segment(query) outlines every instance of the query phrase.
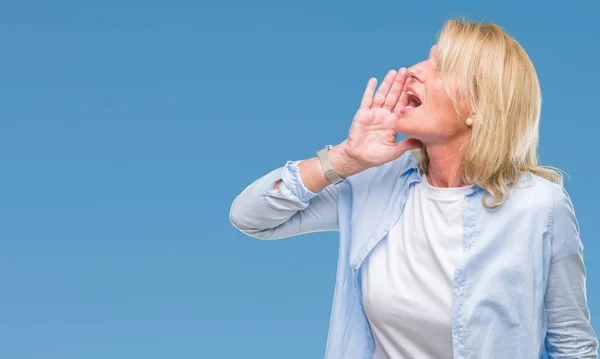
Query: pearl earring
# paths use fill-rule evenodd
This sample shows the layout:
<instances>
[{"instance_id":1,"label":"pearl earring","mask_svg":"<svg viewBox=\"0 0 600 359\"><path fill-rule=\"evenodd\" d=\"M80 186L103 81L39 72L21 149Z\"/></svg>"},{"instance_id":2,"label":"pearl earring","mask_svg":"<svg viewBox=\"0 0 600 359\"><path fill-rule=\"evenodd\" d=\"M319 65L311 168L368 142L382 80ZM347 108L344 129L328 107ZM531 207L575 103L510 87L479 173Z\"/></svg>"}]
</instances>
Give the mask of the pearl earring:
<instances>
[{"instance_id":1,"label":"pearl earring","mask_svg":"<svg viewBox=\"0 0 600 359\"><path fill-rule=\"evenodd\" d=\"M469 117L466 121L467 126L470 126L468 127L472 126L473 122L474 121L470 118Z\"/></svg>"}]
</instances>

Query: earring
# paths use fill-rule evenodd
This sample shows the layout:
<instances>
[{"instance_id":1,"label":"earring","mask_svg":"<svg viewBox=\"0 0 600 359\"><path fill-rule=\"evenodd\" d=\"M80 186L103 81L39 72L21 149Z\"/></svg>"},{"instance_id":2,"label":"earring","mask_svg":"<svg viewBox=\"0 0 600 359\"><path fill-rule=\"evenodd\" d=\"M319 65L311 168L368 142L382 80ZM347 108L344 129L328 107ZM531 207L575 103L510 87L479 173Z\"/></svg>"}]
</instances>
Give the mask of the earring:
<instances>
[{"instance_id":1,"label":"earring","mask_svg":"<svg viewBox=\"0 0 600 359\"><path fill-rule=\"evenodd\" d=\"M473 122L474 121L470 118L469 117L466 121L467 126L470 126L468 127L472 126Z\"/></svg>"}]
</instances>

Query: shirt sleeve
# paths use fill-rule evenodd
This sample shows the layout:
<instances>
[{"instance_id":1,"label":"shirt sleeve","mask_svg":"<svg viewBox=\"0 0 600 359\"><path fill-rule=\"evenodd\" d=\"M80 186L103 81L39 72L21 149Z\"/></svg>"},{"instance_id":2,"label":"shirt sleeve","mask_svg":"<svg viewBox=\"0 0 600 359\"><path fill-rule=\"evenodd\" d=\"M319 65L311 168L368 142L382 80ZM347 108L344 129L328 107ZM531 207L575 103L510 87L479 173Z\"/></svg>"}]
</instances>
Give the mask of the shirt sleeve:
<instances>
[{"instance_id":1,"label":"shirt sleeve","mask_svg":"<svg viewBox=\"0 0 600 359\"><path fill-rule=\"evenodd\" d=\"M298 165L301 161L287 161L284 166L275 170L260 178L248 186L234 199L230 211L230 221L237 229L250 236L261 239L278 239L311 232L338 230L337 204L338 191L336 185L330 185L317 193L310 191L302 181ZM281 185L275 191L274 186L278 180L282 180Z\"/></svg>"},{"instance_id":2,"label":"shirt sleeve","mask_svg":"<svg viewBox=\"0 0 600 359\"><path fill-rule=\"evenodd\" d=\"M581 359L598 358L598 340L590 322L590 313L587 305L586 292L586 273L583 257L583 247L579 235L579 228L572 203L566 191L561 187L556 189L554 207L550 222L551 228L551 236L552 256L548 276L548 281L545 299L545 307L547 318L546 350L550 359L557 359L576 358Z\"/></svg>"}]
</instances>

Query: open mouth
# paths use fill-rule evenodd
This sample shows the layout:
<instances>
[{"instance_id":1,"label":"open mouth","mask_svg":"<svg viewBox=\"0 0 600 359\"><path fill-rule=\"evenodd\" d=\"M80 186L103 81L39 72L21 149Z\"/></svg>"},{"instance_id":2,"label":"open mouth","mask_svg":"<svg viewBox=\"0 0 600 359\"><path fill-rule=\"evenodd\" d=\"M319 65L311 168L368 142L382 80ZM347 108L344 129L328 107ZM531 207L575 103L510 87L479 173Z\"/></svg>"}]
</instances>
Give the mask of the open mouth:
<instances>
[{"instance_id":1,"label":"open mouth","mask_svg":"<svg viewBox=\"0 0 600 359\"><path fill-rule=\"evenodd\" d=\"M418 96L412 91L410 90L409 89L406 93L409 101L406 107L406 109L411 109L419 107L422 103Z\"/></svg>"}]
</instances>

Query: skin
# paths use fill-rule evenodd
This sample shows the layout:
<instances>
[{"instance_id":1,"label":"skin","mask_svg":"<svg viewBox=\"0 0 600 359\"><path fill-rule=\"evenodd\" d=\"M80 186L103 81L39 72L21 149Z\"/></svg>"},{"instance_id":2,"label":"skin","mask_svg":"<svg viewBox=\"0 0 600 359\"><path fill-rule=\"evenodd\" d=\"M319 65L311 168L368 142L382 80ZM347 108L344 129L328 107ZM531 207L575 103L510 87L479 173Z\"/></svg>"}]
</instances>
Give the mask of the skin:
<instances>
[{"instance_id":1,"label":"skin","mask_svg":"<svg viewBox=\"0 0 600 359\"><path fill-rule=\"evenodd\" d=\"M344 178L350 177L367 169L392 161L411 149L426 147L430 160L427 179L430 184L437 187L456 187L468 185L459 181L459 168L464 156L464 149L471 135L471 128L466 125L466 119L457 115L451 102L444 90L441 79L435 69L437 45L431 49L429 58L407 69L390 70L376 92L377 78L372 78L368 81L358 110L355 115L346 140L329 150L330 162L337 173ZM300 175L306 187L313 192L317 193L330 184L316 156L299 163ZM418 108L411 109L406 106L410 104L407 92L410 88L423 102ZM398 133L407 135L406 139L396 142ZM274 189L278 189L281 182L275 184Z\"/></svg>"},{"instance_id":2,"label":"skin","mask_svg":"<svg viewBox=\"0 0 600 359\"><path fill-rule=\"evenodd\" d=\"M436 70L437 44L431 48L429 58L409 68L407 72L407 77L399 102L394 111L397 115L394 127L396 132L421 141L426 147L430 162L427 178L430 184L437 187L457 187L467 185L459 180L459 168L464 156L464 150L471 137L471 127L466 125L466 117L459 116L456 112L450 99L444 89L442 81ZM406 91L411 90L421 99L422 103L419 107L412 109L405 107L408 103ZM400 81L399 76L403 76L402 72L397 72L394 81Z\"/></svg>"},{"instance_id":3,"label":"skin","mask_svg":"<svg viewBox=\"0 0 600 359\"><path fill-rule=\"evenodd\" d=\"M402 68L398 71L392 70L387 74L376 92L377 78L371 78L367 84L359 109L354 117L348 138L332 152L338 162L331 162L336 170L349 175L394 160L410 149L426 147L430 162L427 178L430 184L437 187L458 187L470 184L460 182L459 168L464 156L464 152L471 135L471 127L466 125L466 118L458 116L450 99L444 90L442 80L436 70L437 44L431 48L429 58L407 69ZM423 102L417 108L410 108L411 102L407 93L410 89ZM406 139L396 143L396 137L398 133L406 135ZM461 113L469 113L464 109L459 109Z\"/></svg>"}]
</instances>

